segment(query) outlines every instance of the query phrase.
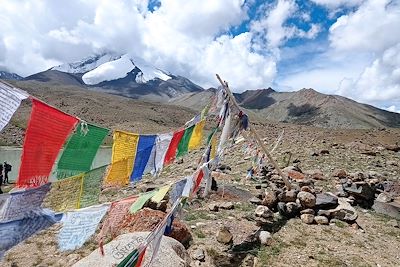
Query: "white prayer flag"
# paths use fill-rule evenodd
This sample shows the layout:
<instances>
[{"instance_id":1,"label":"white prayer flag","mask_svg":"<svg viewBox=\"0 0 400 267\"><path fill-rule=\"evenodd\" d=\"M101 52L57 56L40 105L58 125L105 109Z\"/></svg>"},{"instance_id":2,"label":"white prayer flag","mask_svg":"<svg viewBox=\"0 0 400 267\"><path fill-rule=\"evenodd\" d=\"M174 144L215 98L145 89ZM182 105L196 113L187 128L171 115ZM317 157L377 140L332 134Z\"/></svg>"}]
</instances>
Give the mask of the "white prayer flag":
<instances>
[{"instance_id":1,"label":"white prayer flag","mask_svg":"<svg viewBox=\"0 0 400 267\"><path fill-rule=\"evenodd\" d=\"M16 111L20 105L21 101L29 96L29 94L24 91L20 90L21 89L14 88L4 83L0 82L0 131L8 124L11 118Z\"/></svg>"}]
</instances>

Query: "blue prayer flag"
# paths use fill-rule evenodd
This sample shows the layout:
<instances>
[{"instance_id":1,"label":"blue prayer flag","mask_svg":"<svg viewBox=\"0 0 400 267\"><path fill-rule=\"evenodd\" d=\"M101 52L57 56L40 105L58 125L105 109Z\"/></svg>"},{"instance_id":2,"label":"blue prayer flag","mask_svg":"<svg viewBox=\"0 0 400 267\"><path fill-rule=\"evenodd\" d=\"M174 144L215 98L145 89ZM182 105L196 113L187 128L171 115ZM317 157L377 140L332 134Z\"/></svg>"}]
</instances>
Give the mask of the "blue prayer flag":
<instances>
[{"instance_id":1,"label":"blue prayer flag","mask_svg":"<svg viewBox=\"0 0 400 267\"><path fill-rule=\"evenodd\" d=\"M130 181L139 181L142 177L143 173L145 169L151 154L152 149L155 143L156 135L140 135L137 147L137 151L134 164L133 171L130 178Z\"/></svg>"}]
</instances>

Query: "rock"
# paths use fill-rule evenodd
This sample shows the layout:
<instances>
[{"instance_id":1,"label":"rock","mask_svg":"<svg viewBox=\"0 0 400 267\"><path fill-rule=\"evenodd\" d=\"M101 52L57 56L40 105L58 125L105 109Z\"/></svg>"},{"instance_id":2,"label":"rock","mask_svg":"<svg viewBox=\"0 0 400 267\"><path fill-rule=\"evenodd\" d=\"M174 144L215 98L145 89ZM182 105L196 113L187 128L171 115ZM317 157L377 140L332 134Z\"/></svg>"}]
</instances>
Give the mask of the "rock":
<instances>
[{"instance_id":1,"label":"rock","mask_svg":"<svg viewBox=\"0 0 400 267\"><path fill-rule=\"evenodd\" d=\"M197 260L203 262L204 262L205 258L205 253L203 249L197 249L193 252L192 257L193 260Z\"/></svg>"},{"instance_id":2,"label":"rock","mask_svg":"<svg viewBox=\"0 0 400 267\"><path fill-rule=\"evenodd\" d=\"M302 214L300 217L303 223L310 224L312 224L314 220L314 215L310 214Z\"/></svg>"},{"instance_id":3,"label":"rock","mask_svg":"<svg viewBox=\"0 0 400 267\"><path fill-rule=\"evenodd\" d=\"M335 177L342 178L346 178L347 176L347 174L345 170L341 169L336 169L332 172L332 176Z\"/></svg>"},{"instance_id":4,"label":"rock","mask_svg":"<svg viewBox=\"0 0 400 267\"><path fill-rule=\"evenodd\" d=\"M305 192L314 193L314 190L312 189L308 186L302 186L300 190L300 191Z\"/></svg>"},{"instance_id":5,"label":"rock","mask_svg":"<svg viewBox=\"0 0 400 267\"><path fill-rule=\"evenodd\" d=\"M327 217L323 216L315 216L314 219L317 224L322 225L328 225L329 223L329 221Z\"/></svg>"},{"instance_id":6,"label":"rock","mask_svg":"<svg viewBox=\"0 0 400 267\"><path fill-rule=\"evenodd\" d=\"M228 244L232 242L233 240L233 235L232 235L227 227L224 226L220 228L220 229L217 233L217 241L224 244Z\"/></svg>"},{"instance_id":7,"label":"rock","mask_svg":"<svg viewBox=\"0 0 400 267\"><path fill-rule=\"evenodd\" d=\"M293 190L288 190L290 191L286 191L280 194L279 195L278 197L281 202L295 202L297 197L297 191Z\"/></svg>"},{"instance_id":8,"label":"rock","mask_svg":"<svg viewBox=\"0 0 400 267\"><path fill-rule=\"evenodd\" d=\"M370 204L372 205L372 201L374 200L375 194L375 189L373 188L368 184L364 182L356 182L351 184L351 186L349 186L345 185L343 189L351 195L352 195L357 199L361 199L362 201L371 202Z\"/></svg>"},{"instance_id":9,"label":"rock","mask_svg":"<svg viewBox=\"0 0 400 267\"><path fill-rule=\"evenodd\" d=\"M261 203L262 205L266 206L271 209L275 207L277 203L277 198L275 192L271 190L266 190L265 193L265 195Z\"/></svg>"},{"instance_id":10,"label":"rock","mask_svg":"<svg viewBox=\"0 0 400 267\"><path fill-rule=\"evenodd\" d=\"M304 173L306 176L308 178L316 180L323 180L325 179L322 171L318 169L313 169L315 170L308 170L304 171Z\"/></svg>"},{"instance_id":11,"label":"rock","mask_svg":"<svg viewBox=\"0 0 400 267\"><path fill-rule=\"evenodd\" d=\"M384 192L382 193L380 193L376 199L376 201L387 203L391 202L393 200L391 196L388 194Z\"/></svg>"},{"instance_id":12,"label":"rock","mask_svg":"<svg viewBox=\"0 0 400 267\"><path fill-rule=\"evenodd\" d=\"M234 204L231 202L222 202L224 203L220 203L219 206L220 208L228 210L234 209Z\"/></svg>"},{"instance_id":13,"label":"rock","mask_svg":"<svg viewBox=\"0 0 400 267\"><path fill-rule=\"evenodd\" d=\"M284 216L286 215L286 203L282 202L278 202L277 207L279 213Z\"/></svg>"},{"instance_id":14,"label":"rock","mask_svg":"<svg viewBox=\"0 0 400 267\"><path fill-rule=\"evenodd\" d=\"M316 199L314 195L308 192L299 192L297 196L297 197L299 200L302 207L308 208L312 208L314 207L316 203Z\"/></svg>"},{"instance_id":15,"label":"rock","mask_svg":"<svg viewBox=\"0 0 400 267\"><path fill-rule=\"evenodd\" d=\"M355 209L343 198L339 198L338 201L338 206L334 209L329 210L330 214L331 217L337 219L348 222L352 222L356 220L358 216L358 215Z\"/></svg>"},{"instance_id":16,"label":"rock","mask_svg":"<svg viewBox=\"0 0 400 267\"><path fill-rule=\"evenodd\" d=\"M286 216L289 217L294 217L298 215L296 214L298 214L301 207L300 205L294 202L289 202L287 203L286 204Z\"/></svg>"},{"instance_id":17,"label":"rock","mask_svg":"<svg viewBox=\"0 0 400 267\"><path fill-rule=\"evenodd\" d=\"M308 214L315 215L315 211L312 209L305 209L301 211L300 210L300 214Z\"/></svg>"},{"instance_id":18,"label":"rock","mask_svg":"<svg viewBox=\"0 0 400 267\"><path fill-rule=\"evenodd\" d=\"M400 220L400 203L398 202L393 202L387 203L376 201L375 201L373 206L371 207L378 213L384 214L396 219Z\"/></svg>"},{"instance_id":19,"label":"rock","mask_svg":"<svg viewBox=\"0 0 400 267\"><path fill-rule=\"evenodd\" d=\"M337 206L338 204L338 197L331 193L319 193L321 194L316 194L316 201L315 206L318 208L326 209L327 208L333 208Z\"/></svg>"},{"instance_id":20,"label":"rock","mask_svg":"<svg viewBox=\"0 0 400 267\"><path fill-rule=\"evenodd\" d=\"M271 233L267 231L260 231L259 236L259 240L262 246L263 245L271 245L271 244L273 240Z\"/></svg>"},{"instance_id":21,"label":"rock","mask_svg":"<svg viewBox=\"0 0 400 267\"><path fill-rule=\"evenodd\" d=\"M216 212L220 209L219 208L218 204L214 203L212 203L208 205L209 210L212 211Z\"/></svg>"},{"instance_id":22,"label":"rock","mask_svg":"<svg viewBox=\"0 0 400 267\"><path fill-rule=\"evenodd\" d=\"M396 228L400 228L398 221L395 219L390 220L388 221L388 225L389 225Z\"/></svg>"},{"instance_id":23,"label":"rock","mask_svg":"<svg viewBox=\"0 0 400 267\"><path fill-rule=\"evenodd\" d=\"M298 171L293 170L289 170L287 173L289 177L295 180L303 180L305 177L306 176L302 173Z\"/></svg>"},{"instance_id":24,"label":"rock","mask_svg":"<svg viewBox=\"0 0 400 267\"><path fill-rule=\"evenodd\" d=\"M165 217L165 213L161 211L149 209L150 208L144 208L134 214L129 214L125 216L124 220L121 224L121 232L139 232L152 231ZM191 239L191 235L190 231L185 224L181 222L178 218L175 218L173 222L172 232L169 236L177 240L186 246Z\"/></svg>"},{"instance_id":25,"label":"rock","mask_svg":"<svg viewBox=\"0 0 400 267\"><path fill-rule=\"evenodd\" d=\"M262 201L260 201L262 200L256 197L251 197L253 198L249 199L249 202L252 204L258 205L261 204Z\"/></svg>"},{"instance_id":26,"label":"rock","mask_svg":"<svg viewBox=\"0 0 400 267\"><path fill-rule=\"evenodd\" d=\"M90 255L84 258L72 266L76 267L88 267L92 266L113 267L120 263L134 248L138 247L140 243L144 241L150 232L135 232L118 236L117 238L104 245L105 256L100 256L100 250L98 249L94 250ZM176 266L189 266L190 262L190 258L183 245L174 239L166 236L163 236L160 243L160 248L156 256L151 265L155 267ZM146 252L142 266L147 266L152 256L153 249L146 250Z\"/></svg>"},{"instance_id":27,"label":"rock","mask_svg":"<svg viewBox=\"0 0 400 267\"><path fill-rule=\"evenodd\" d=\"M331 211L329 210L324 210L320 209L322 210L318 210L317 215L320 216L324 216L329 218L330 216L331 218Z\"/></svg>"},{"instance_id":28,"label":"rock","mask_svg":"<svg viewBox=\"0 0 400 267\"><path fill-rule=\"evenodd\" d=\"M325 149L324 149L320 151L321 156L322 155L326 155L330 154L329 150Z\"/></svg>"},{"instance_id":29,"label":"rock","mask_svg":"<svg viewBox=\"0 0 400 267\"><path fill-rule=\"evenodd\" d=\"M273 213L269 208L265 206L260 205L258 206L257 207L254 212L255 214L255 216L265 218L271 218L273 217Z\"/></svg>"}]
</instances>

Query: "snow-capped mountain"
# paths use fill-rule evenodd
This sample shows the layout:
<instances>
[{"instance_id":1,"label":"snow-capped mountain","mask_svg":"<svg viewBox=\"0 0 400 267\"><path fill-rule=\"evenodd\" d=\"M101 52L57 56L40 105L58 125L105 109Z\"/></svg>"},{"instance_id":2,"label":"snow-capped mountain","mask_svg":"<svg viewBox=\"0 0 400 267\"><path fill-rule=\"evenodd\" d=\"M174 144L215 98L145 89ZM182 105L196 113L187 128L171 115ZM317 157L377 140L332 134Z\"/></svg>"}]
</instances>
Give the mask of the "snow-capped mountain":
<instances>
[{"instance_id":1,"label":"snow-capped mountain","mask_svg":"<svg viewBox=\"0 0 400 267\"><path fill-rule=\"evenodd\" d=\"M0 79L9 80L19 80L23 79L22 77L17 74L4 71L0 71Z\"/></svg>"},{"instance_id":2,"label":"snow-capped mountain","mask_svg":"<svg viewBox=\"0 0 400 267\"><path fill-rule=\"evenodd\" d=\"M84 87L88 89L126 96L129 97L164 102L186 93L201 91L204 89L185 78L160 69L147 62L139 57L128 54L106 53L102 53L88 57L76 62L63 64L53 67L46 71L29 76L24 80L33 80L60 85L66 85Z\"/></svg>"}]
</instances>

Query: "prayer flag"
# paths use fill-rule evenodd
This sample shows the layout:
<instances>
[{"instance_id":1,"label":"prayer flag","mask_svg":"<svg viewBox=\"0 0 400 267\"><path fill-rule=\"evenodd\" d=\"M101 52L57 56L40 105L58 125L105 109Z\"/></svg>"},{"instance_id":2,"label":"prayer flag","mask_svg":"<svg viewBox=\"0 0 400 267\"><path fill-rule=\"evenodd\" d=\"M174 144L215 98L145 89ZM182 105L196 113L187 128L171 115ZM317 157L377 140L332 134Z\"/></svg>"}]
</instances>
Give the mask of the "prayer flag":
<instances>
[{"instance_id":1,"label":"prayer flag","mask_svg":"<svg viewBox=\"0 0 400 267\"><path fill-rule=\"evenodd\" d=\"M170 194L170 203L175 203L175 201L181 197L183 192L183 190L186 184L187 180L187 178L186 178L179 181L172 185L172 188Z\"/></svg>"},{"instance_id":2,"label":"prayer flag","mask_svg":"<svg viewBox=\"0 0 400 267\"><path fill-rule=\"evenodd\" d=\"M158 203L163 200L165 196L169 190L171 186L172 185L167 185L165 186L164 186L157 190L157 191L153 197L150 199L154 202Z\"/></svg>"},{"instance_id":3,"label":"prayer flag","mask_svg":"<svg viewBox=\"0 0 400 267\"><path fill-rule=\"evenodd\" d=\"M72 176L80 173L90 171L92 163L100 146L110 130L93 125L81 122L78 126L74 133L69 139L57 165L57 178L60 179Z\"/></svg>"},{"instance_id":4,"label":"prayer flag","mask_svg":"<svg viewBox=\"0 0 400 267\"><path fill-rule=\"evenodd\" d=\"M80 199L82 191L83 178L84 174L81 174L53 182L49 193L46 197L44 201L44 206L58 212L63 211L69 210L78 209L80 205Z\"/></svg>"},{"instance_id":5,"label":"prayer flag","mask_svg":"<svg viewBox=\"0 0 400 267\"><path fill-rule=\"evenodd\" d=\"M143 173L148 162L151 154L152 149L155 143L156 135L140 135L137 147L137 150L134 164L133 171L130 177L130 181L139 181L142 177Z\"/></svg>"},{"instance_id":6,"label":"prayer flag","mask_svg":"<svg viewBox=\"0 0 400 267\"><path fill-rule=\"evenodd\" d=\"M189 142L188 149L191 150L197 149L200 147L202 139L204 126L205 126L205 120L202 120L195 125L195 126Z\"/></svg>"},{"instance_id":7,"label":"prayer flag","mask_svg":"<svg viewBox=\"0 0 400 267\"><path fill-rule=\"evenodd\" d=\"M156 139L155 147L153 147L154 152L154 162L153 162L150 157L149 163L147 164L152 166L147 166L145 167L150 169L153 175L156 175L160 173L163 167L166 154L170 144L173 137L173 133L168 133L166 134L159 134Z\"/></svg>"},{"instance_id":8,"label":"prayer flag","mask_svg":"<svg viewBox=\"0 0 400 267\"><path fill-rule=\"evenodd\" d=\"M18 187L36 187L48 182L48 178L51 172L53 165L62 146L78 121L78 119L62 112L35 99L32 99L32 110L31 115L26 132L21 159L21 164L17 184Z\"/></svg>"},{"instance_id":9,"label":"prayer flag","mask_svg":"<svg viewBox=\"0 0 400 267\"><path fill-rule=\"evenodd\" d=\"M36 188L27 190L10 193L10 197L6 204L3 208L3 217L0 217L0 221L7 221L18 220L26 217L33 212L38 212L42 210L41 206L46 195L50 189L50 183L48 183Z\"/></svg>"},{"instance_id":10,"label":"prayer flag","mask_svg":"<svg viewBox=\"0 0 400 267\"><path fill-rule=\"evenodd\" d=\"M89 171L85 173L84 174L83 178L82 193L80 201L80 205L79 208L83 208L94 205L98 204L99 200L99 196L101 192L101 187L103 180L104 175L108 165L105 165Z\"/></svg>"},{"instance_id":11,"label":"prayer flag","mask_svg":"<svg viewBox=\"0 0 400 267\"><path fill-rule=\"evenodd\" d=\"M122 262L117 265L117 267L141 267L142 262L143 262L146 251L146 247L140 251L137 249L136 249L129 254Z\"/></svg>"},{"instance_id":12,"label":"prayer flag","mask_svg":"<svg viewBox=\"0 0 400 267\"><path fill-rule=\"evenodd\" d=\"M184 134L178 146L178 151L176 157L179 157L185 155L188 151L188 147L190 139L194 129L195 125L185 129Z\"/></svg>"},{"instance_id":13,"label":"prayer flag","mask_svg":"<svg viewBox=\"0 0 400 267\"><path fill-rule=\"evenodd\" d=\"M129 210L133 203L137 200L138 196L134 196L118 201L114 202L111 204L109 212L104 222L99 234L100 250L103 251L103 242L104 238L109 234L111 234L113 238L119 234L120 223L123 221L124 217L128 214Z\"/></svg>"},{"instance_id":14,"label":"prayer flag","mask_svg":"<svg viewBox=\"0 0 400 267\"><path fill-rule=\"evenodd\" d=\"M168 164L172 162L175 158L177 149L183 136L185 132L185 129L181 129L174 133L172 138L165 156L164 164Z\"/></svg>"},{"instance_id":15,"label":"prayer flag","mask_svg":"<svg viewBox=\"0 0 400 267\"><path fill-rule=\"evenodd\" d=\"M148 200L154 196L157 192L157 190L152 190L154 191L147 192L143 194L141 194L137 200L132 204L129 210L131 214L133 214L140 210Z\"/></svg>"},{"instance_id":16,"label":"prayer flag","mask_svg":"<svg viewBox=\"0 0 400 267\"><path fill-rule=\"evenodd\" d=\"M12 87L0 81L0 131L8 124L11 118L16 111L20 105L21 101L25 99L29 96L25 91Z\"/></svg>"},{"instance_id":17,"label":"prayer flag","mask_svg":"<svg viewBox=\"0 0 400 267\"><path fill-rule=\"evenodd\" d=\"M80 248L95 232L99 223L108 210L110 205L101 205L99 206L95 206L65 213L63 216L61 221L63 225L58 235L59 247L61 251L72 250Z\"/></svg>"},{"instance_id":18,"label":"prayer flag","mask_svg":"<svg viewBox=\"0 0 400 267\"><path fill-rule=\"evenodd\" d=\"M53 213L48 210L41 210L31 214L27 217L21 219L10 221L11 222L0 223L0 260L6 251L24 240L28 238L37 232L47 228L54 224L57 220Z\"/></svg>"},{"instance_id":19,"label":"prayer flag","mask_svg":"<svg viewBox=\"0 0 400 267\"><path fill-rule=\"evenodd\" d=\"M137 144L139 139L139 135L131 133L120 131L115 131L113 137L114 141L112 151L112 164L109 172L104 182L108 185L124 185L128 184L130 176L132 172L137 148Z\"/></svg>"}]
</instances>

